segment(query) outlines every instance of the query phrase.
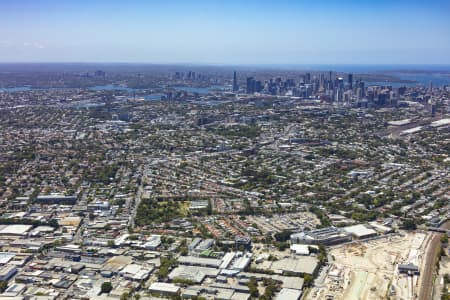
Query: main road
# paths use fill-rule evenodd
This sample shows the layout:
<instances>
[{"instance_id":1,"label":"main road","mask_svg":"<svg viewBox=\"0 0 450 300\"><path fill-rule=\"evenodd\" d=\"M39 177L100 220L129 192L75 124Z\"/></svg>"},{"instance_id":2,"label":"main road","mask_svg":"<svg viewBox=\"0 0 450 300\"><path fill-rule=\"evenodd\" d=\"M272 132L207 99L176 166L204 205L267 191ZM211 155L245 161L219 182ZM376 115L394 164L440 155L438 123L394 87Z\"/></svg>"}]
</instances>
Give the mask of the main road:
<instances>
[{"instance_id":1,"label":"main road","mask_svg":"<svg viewBox=\"0 0 450 300\"><path fill-rule=\"evenodd\" d=\"M141 199L143 191L144 181L146 178L146 173L145 175L146 170L145 168L141 166L139 171L141 174L141 181L134 198L134 201L129 204L134 205L131 207L131 211L129 219L129 227L130 229L134 229L135 225L135 219L137 212Z\"/></svg>"}]
</instances>

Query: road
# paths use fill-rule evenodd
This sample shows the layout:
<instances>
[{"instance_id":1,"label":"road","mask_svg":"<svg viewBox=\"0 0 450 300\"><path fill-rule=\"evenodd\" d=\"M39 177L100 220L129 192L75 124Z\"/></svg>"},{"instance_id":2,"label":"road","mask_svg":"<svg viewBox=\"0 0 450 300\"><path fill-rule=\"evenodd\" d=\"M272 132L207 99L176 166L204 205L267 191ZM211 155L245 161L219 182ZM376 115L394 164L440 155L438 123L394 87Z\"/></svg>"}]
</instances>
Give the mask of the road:
<instances>
[{"instance_id":1,"label":"road","mask_svg":"<svg viewBox=\"0 0 450 300\"><path fill-rule=\"evenodd\" d=\"M146 178L146 175L143 167L141 166L140 170L139 171L142 175L141 179L141 183L136 193L134 200L134 205L130 214L129 221L129 228L134 229L135 225L135 219L142 195L144 189L143 188L144 182Z\"/></svg>"},{"instance_id":2,"label":"road","mask_svg":"<svg viewBox=\"0 0 450 300\"><path fill-rule=\"evenodd\" d=\"M425 259L424 264L425 268L421 275L421 285L419 289L420 293L418 299L421 300L427 300L432 299L433 283L433 277L435 270L436 263L440 249L441 244L440 241L441 233L434 233L429 243L428 249L426 251ZM441 226L441 228L450 229L450 222L447 222Z\"/></svg>"},{"instance_id":3,"label":"road","mask_svg":"<svg viewBox=\"0 0 450 300\"><path fill-rule=\"evenodd\" d=\"M86 217L82 217L80 221L80 223L76 231L72 241L73 243L78 244L82 242L82 233L84 226L85 228L84 218ZM87 198L89 187L85 189L84 189L82 193L82 195L79 201L78 202L79 205L85 205L87 202Z\"/></svg>"}]
</instances>

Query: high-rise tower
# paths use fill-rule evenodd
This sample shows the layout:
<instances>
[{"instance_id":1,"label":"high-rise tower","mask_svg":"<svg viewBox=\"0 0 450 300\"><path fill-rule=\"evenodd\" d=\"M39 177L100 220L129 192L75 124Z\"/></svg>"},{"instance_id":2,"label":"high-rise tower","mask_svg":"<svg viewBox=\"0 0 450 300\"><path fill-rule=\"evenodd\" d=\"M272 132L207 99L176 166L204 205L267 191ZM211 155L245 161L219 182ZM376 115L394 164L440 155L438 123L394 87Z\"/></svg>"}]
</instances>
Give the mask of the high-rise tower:
<instances>
[{"instance_id":1,"label":"high-rise tower","mask_svg":"<svg viewBox=\"0 0 450 300\"><path fill-rule=\"evenodd\" d=\"M236 71L234 71L233 82L233 92L237 92L239 89L239 87L237 83L237 75Z\"/></svg>"}]
</instances>

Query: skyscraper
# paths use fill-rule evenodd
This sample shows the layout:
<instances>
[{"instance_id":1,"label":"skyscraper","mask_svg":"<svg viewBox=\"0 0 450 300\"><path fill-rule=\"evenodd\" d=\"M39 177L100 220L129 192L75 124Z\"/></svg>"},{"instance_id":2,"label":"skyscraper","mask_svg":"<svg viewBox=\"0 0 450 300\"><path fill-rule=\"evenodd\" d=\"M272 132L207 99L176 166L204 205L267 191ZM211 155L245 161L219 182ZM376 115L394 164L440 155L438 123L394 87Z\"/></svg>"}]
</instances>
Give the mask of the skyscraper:
<instances>
[{"instance_id":1,"label":"skyscraper","mask_svg":"<svg viewBox=\"0 0 450 300\"><path fill-rule=\"evenodd\" d=\"M247 77L246 83L246 92L247 94L251 94L255 93L256 89L256 80L252 77Z\"/></svg>"},{"instance_id":2,"label":"skyscraper","mask_svg":"<svg viewBox=\"0 0 450 300\"><path fill-rule=\"evenodd\" d=\"M349 89L353 89L353 74L349 73L351 74L348 74L348 79Z\"/></svg>"},{"instance_id":3,"label":"skyscraper","mask_svg":"<svg viewBox=\"0 0 450 300\"><path fill-rule=\"evenodd\" d=\"M239 89L239 87L237 83L237 75L236 71L234 71L233 82L233 92L237 92Z\"/></svg>"}]
</instances>

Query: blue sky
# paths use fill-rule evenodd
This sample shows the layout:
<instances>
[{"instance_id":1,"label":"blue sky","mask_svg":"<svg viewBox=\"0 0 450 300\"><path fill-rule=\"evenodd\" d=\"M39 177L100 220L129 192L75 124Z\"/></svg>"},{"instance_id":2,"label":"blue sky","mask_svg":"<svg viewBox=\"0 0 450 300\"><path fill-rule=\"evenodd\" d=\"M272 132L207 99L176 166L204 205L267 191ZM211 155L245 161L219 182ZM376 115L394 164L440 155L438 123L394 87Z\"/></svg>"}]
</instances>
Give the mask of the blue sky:
<instances>
[{"instance_id":1,"label":"blue sky","mask_svg":"<svg viewBox=\"0 0 450 300\"><path fill-rule=\"evenodd\" d=\"M162 63L261 64L450 64L450 0L376 0L327 0L292 1L236 0L144 0L140 1L90 0L63 1L49 0L0 0L0 62L137 62Z\"/></svg>"}]
</instances>

